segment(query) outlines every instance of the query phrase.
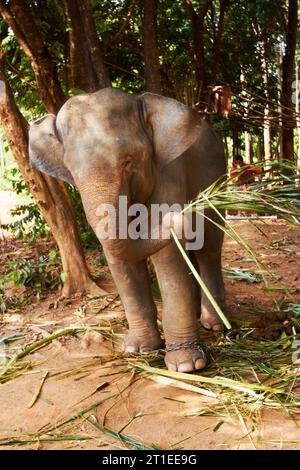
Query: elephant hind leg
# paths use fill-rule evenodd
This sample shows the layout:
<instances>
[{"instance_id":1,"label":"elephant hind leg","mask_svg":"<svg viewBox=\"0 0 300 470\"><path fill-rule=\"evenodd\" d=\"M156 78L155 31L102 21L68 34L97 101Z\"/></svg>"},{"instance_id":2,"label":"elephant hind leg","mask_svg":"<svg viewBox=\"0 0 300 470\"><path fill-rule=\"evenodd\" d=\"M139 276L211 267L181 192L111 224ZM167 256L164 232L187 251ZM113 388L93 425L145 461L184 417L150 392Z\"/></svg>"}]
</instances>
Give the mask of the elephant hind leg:
<instances>
[{"instance_id":1,"label":"elephant hind leg","mask_svg":"<svg viewBox=\"0 0 300 470\"><path fill-rule=\"evenodd\" d=\"M223 234L221 230L210 223L206 227L204 246L200 251L195 251L195 256L198 262L200 274L202 279L212 295L221 308L225 309L225 291L222 272L221 256L223 239ZM201 292L201 314L200 321L204 328L215 331L223 331L223 325L212 304L203 292Z\"/></svg>"}]
</instances>

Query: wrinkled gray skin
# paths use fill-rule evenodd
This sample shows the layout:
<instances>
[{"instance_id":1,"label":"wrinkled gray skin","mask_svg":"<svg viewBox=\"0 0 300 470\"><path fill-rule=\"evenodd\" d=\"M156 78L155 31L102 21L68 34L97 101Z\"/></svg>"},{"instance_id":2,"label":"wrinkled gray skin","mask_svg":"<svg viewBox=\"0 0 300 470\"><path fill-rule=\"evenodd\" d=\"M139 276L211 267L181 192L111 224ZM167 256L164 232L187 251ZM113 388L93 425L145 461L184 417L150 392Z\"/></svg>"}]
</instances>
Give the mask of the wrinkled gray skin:
<instances>
[{"instance_id":1,"label":"wrinkled gray skin","mask_svg":"<svg viewBox=\"0 0 300 470\"><path fill-rule=\"evenodd\" d=\"M94 231L99 221L95 213L100 203L109 203L117 207L119 195L127 195L130 203L186 203L226 172L223 146L207 122L201 119L197 112L172 99L148 93L138 96L130 95L114 89L109 88L90 94L79 95L68 100L56 116L49 115L34 123L30 129L30 158L32 167L76 185L81 195L87 217ZM103 248L112 274L124 306L129 325L129 332L123 345L126 352L144 352L161 347L162 343L157 327L157 313L150 289L146 261L149 256L155 267L163 302L163 328L166 342L179 344L197 340L197 319L199 315L201 301L201 322L206 328L216 330L221 329L221 323L204 294L201 299L193 277L173 241L163 239L135 240L102 240ZM224 290L221 267L222 232L206 221L204 247L199 251L193 252L193 261L199 268L202 278L220 305L224 305ZM165 361L169 369L187 372L205 367L206 361L198 350L180 349L166 353ZM183 222L183 216L177 215L177 225Z\"/></svg>"}]
</instances>

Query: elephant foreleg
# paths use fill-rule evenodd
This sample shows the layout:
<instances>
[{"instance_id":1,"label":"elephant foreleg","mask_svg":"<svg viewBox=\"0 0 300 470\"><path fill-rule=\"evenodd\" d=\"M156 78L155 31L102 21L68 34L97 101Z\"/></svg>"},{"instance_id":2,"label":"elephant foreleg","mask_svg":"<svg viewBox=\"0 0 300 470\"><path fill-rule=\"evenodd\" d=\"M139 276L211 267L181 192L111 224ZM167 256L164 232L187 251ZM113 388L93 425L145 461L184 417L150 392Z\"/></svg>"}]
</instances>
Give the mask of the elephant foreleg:
<instances>
[{"instance_id":1,"label":"elephant foreleg","mask_svg":"<svg viewBox=\"0 0 300 470\"><path fill-rule=\"evenodd\" d=\"M124 342L124 350L131 353L138 352L145 352L161 348L163 344L158 331L157 322L157 313L155 304L152 297L146 261L135 263L117 260L107 256L110 270L112 274L125 309L126 316L129 326L129 332Z\"/></svg>"}]
</instances>

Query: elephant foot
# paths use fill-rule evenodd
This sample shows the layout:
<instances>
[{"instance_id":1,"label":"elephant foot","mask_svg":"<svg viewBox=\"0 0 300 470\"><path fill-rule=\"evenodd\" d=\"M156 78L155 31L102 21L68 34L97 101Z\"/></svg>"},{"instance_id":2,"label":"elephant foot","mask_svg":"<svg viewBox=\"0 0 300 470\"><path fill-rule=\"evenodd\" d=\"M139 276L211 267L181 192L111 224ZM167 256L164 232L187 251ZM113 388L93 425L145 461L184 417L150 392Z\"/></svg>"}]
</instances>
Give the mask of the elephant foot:
<instances>
[{"instance_id":1,"label":"elephant foot","mask_svg":"<svg viewBox=\"0 0 300 470\"><path fill-rule=\"evenodd\" d=\"M138 336L133 333L129 332L125 339L123 346L124 352L133 353L146 353L155 350L163 348L164 344L158 333L149 334L146 336Z\"/></svg>"},{"instance_id":2,"label":"elephant foot","mask_svg":"<svg viewBox=\"0 0 300 470\"><path fill-rule=\"evenodd\" d=\"M207 363L207 359L205 354L204 349L198 341L195 341L190 343L174 344L167 343L166 347L166 351L165 362L169 370L173 371L184 372L191 372L205 368Z\"/></svg>"},{"instance_id":3,"label":"elephant foot","mask_svg":"<svg viewBox=\"0 0 300 470\"><path fill-rule=\"evenodd\" d=\"M218 315L213 311L207 310L208 309L202 307L202 311L200 319L200 321L202 325L205 329L214 331L219 332L223 331L223 324Z\"/></svg>"}]
</instances>

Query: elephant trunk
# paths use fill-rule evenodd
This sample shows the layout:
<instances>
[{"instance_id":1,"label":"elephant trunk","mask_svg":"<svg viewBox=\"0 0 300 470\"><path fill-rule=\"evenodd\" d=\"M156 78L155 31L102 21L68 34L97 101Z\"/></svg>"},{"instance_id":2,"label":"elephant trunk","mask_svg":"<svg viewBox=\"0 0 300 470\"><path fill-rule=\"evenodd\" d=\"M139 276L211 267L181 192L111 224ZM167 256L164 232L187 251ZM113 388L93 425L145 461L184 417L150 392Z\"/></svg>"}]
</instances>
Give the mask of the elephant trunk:
<instances>
[{"instance_id":1,"label":"elephant trunk","mask_svg":"<svg viewBox=\"0 0 300 470\"><path fill-rule=\"evenodd\" d=\"M105 203L99 205L96 212L97 218L96 233L101 242L108 257L110 255L115 258L133 262L138 262L149 257L169 244L172 240L170 233L170 229L175 226L177 232L181 233L184 220L183 216L178 213L170 215L170 213L165 214L161 221L154 221L148 216L145 227L152 227L144 232L142 232L138 229L138 236L132 236L132 231L128 230L129 226L132 221L128 213L128 208L126 196L121 196L117 195L109 204L105 199Z\"/></svg>"}]
</instances>

